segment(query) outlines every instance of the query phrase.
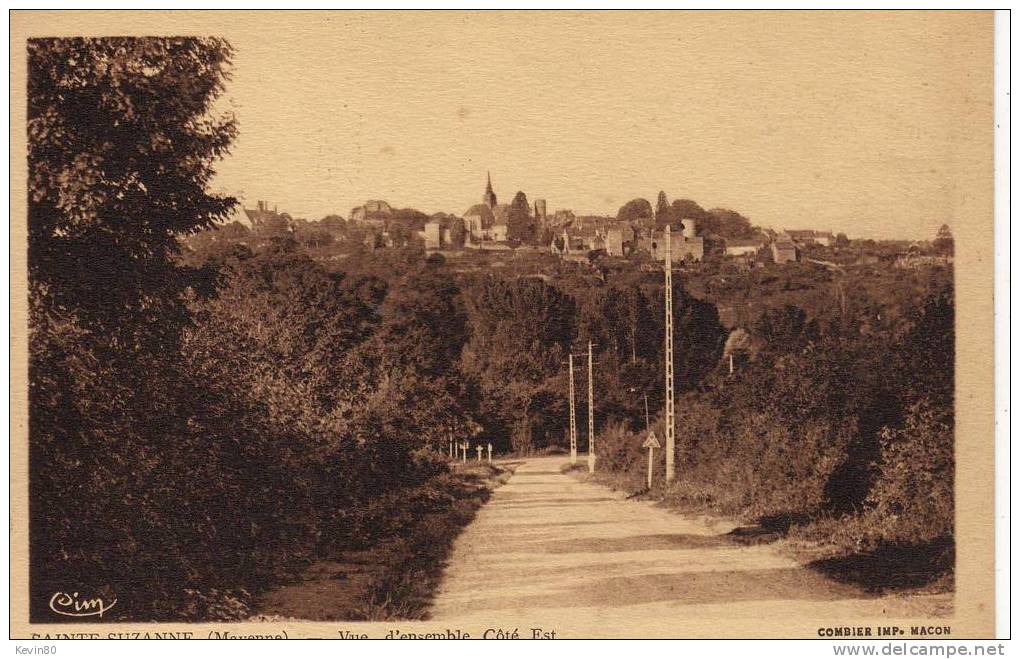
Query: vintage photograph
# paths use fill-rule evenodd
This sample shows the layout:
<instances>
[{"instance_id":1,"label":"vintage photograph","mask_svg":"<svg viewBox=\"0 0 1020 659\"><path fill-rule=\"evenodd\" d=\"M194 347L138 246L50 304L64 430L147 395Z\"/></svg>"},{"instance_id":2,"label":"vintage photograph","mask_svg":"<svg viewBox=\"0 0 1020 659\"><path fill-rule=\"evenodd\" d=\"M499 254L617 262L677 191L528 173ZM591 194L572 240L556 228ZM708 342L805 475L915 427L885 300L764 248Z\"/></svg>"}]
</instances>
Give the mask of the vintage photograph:
<instances>
[{"instance_id":1,"label":"vintage photograph","mask_svg":"<svg viewBox=\"0 0 1020 659\"><path fill-rule=\"evenodd\" d=\"M37 638L141 638L355 637L516 638L944 638L992 634L991 479L974 476L993 452L990 301L993 14L979 11L611 11L111 12L17 11L12 13L12 168L23 170L23 188L12 183L12 269L24 282L24 375L23 427L13 425L12 454L24 455L23 489L12 483L12 517L24 520L23 590L12 584L12 624Z\"/></svg>"}]
</instances>

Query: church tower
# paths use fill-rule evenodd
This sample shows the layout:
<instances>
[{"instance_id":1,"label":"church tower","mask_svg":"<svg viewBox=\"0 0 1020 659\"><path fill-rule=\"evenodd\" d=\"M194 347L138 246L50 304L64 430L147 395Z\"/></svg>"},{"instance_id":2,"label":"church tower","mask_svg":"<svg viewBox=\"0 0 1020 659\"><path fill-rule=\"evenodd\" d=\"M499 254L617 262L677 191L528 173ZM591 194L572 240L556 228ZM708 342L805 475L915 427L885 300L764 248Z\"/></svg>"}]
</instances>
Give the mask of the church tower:
<instances>
[{"instance_id":1,"label":"church tower","mask_svg":"<svg viewBox=\"0 0 1020 659\"><path fill-rule=\"evenodd\" d=\"M490 210L495 208L497 204L497 200L491 184L491 176L487 171L487 183L485 192L483 198L483 202Z\"/></svg>"}]
</instances>

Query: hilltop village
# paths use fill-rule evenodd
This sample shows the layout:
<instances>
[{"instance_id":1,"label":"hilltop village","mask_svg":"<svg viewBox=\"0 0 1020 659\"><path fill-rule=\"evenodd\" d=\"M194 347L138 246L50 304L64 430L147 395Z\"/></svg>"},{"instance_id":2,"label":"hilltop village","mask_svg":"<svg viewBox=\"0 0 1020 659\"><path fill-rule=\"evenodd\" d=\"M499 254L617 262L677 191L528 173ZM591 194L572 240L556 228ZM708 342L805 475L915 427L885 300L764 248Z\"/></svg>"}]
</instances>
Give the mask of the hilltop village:
<instances>
[{"instance_id":1,"label":"hilltop village","mask_svg":"<svg viewBox=\"0 0 1020 659\"><path fill-rule=\"evenodd\" d=\"M289 237L308 247L320 260L341 260L352 250L416 248L455 259L483 253L503 253L516 256L548 254L563 260L592 265L623 260L648 268L665 260L664 231L670 228L672 260L678 267L696 270L704 263L726 263L741 269L763 268L814 259L843 265L888 262L899 268L943 264L952 259L948 252L920 242L896 241L850 240L845 234L811 229L759 228L738 212L719 208L705 209L691 199L677 199L670 203L664 191L659 193L655 207L646 199L636 198L623 205L615 216L582 215L565 208L551 211L544 197L529 202L524 192L517 192L508 204L494 192L491 176L487 176L480 203L471 204L460 214L440 212L430 215L413 208L399 208L382 199L369 200L351 210L346 218L333 214L316 221L295 218L266 201L257 201L253 209L243 205L236 220L220 228L214 236L205 236L192 243L221 238L268 240ZM943 228L935 241L951 241L948 226Z\"/></svg>"},{"instance_id":2,"label":"hilltop village","mask_svg":"<svg viewBox=\"0 0 1020 659\"><path fill-rule=\"evenodd\" d=\"M740 214L720 209L704 210L695 202L683 199L668 205L662 192L656 209L645 199L635 199L622 207L616 217L579 215L569 208L549 212L546 199L537 199L529 203L524 192L518 192L510 203L500 202L488 176L482 198L459 215L438 212L430 216L413 209L397 209L385 200L369 200L351 210L347 219L332 215L316 223L294 218L263 201L243 211L253 231L262 236L308 233L316 224L333 239L318 236L330 242L349 240L354 233L370 249L404 247L418 241L426 251L448 253L464 250L499 251L546 251L568 260L587 261L600 256L625 258L641 253L659 262L665 259L663 234L668 225L674 233L671 243L674 262L700 262L711 256L733 257L750 262L784 263L797 260L804 245L832 246L839 240L849 244L845 237L822 231L755 229Z\"/></svg>"}]
</instances>

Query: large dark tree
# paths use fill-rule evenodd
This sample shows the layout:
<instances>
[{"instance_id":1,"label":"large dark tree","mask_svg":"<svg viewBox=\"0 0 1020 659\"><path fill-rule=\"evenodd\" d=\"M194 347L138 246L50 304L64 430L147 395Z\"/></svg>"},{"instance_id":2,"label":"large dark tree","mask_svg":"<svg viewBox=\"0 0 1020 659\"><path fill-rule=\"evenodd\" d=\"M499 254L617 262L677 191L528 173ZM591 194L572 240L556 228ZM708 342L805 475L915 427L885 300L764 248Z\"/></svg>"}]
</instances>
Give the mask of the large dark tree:
<instances>
[{"instance_id":1,"label":"large dark tree","mask_svg":"<svg viewBox=\"0 0 1020 659\"><path fill-rule=\"evenodd\" d=\"M640 220L647 220L653 218L653 211L651 205L646 199L640 198L629 201L620 208L617 215L617 220L621 222L632 222Z\"/></svg>"},{"instance_id":2,"label":"large dark tree","mask_svg":"<svg viewBox=\"0 0 1020 659\"><path fill-rule=\"evenodd\" d=\"M173 332L170 314L180 307L180 293L192 284L191 273L175 264L179 235L206 228L226 215L236 200L206 192L215 161L226 152L236 132L233 118L209 116L213 102L222 90L232 49L220 38L176 38L98 38L36 39L28 42L29 276L33 294L52 313L71 313L91 331L114 339L141 326Z\"/></svg>"},{"instance_id":3,"label":"large dark tree","mask_svg":"<svg viewBox=\"0 0 1020 659\"><path fill-rule=\"evenodd\" d=\"M28 41L28 267L30 294L29 420L31 578L33 617L44 611L47 594L68 584L87 585L92 593L132 598L134 615L160 616L158 609L174 601L194 576L193 563L202 546L201 488L220 476L209 472L216 460L208 433L200 460L186 439L194 426L179 405L194 399L193 418L203 418L208 403L181 375L177 357L182 328L187 324L186 296L191 287L209 279L177 263L178 236L213 226L236 202L207 192L215 161L226 152L235 134L233 119L211 117L212 104L223 88L231 51L225 41L212 38L71 38Z\"/></svg>"}]
</instances>

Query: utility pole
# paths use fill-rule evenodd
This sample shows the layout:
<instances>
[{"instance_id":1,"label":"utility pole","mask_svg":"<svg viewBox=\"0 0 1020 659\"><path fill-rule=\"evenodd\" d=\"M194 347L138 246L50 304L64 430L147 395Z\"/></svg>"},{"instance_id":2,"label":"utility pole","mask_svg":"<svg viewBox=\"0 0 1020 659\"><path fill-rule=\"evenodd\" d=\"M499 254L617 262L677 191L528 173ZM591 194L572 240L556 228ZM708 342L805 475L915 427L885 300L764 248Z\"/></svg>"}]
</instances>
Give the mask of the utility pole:
<instances>
[{"instance_id":1,"label":"utility pole","mask_svg":"<svg viewBox=\"0 0 1020 659\"><path fill-rule=\"evenodd\" d=\"M571 463L576 465L577 457L577 435L574 382L573 355L571 351L569 355L569 427L570 449Z\"/></svg>"},{"instance_id":2,"label":"utility pole","mask_svg":"<svg viewBox=\"0 0 1020 659\"><path fill-rule=\"evenodd\" d=\"M675 444L674 421L674 385L673 324L672 275L671 227L667 224L665 231L665 342L665 379L666 397L665 401L666 469L666 482L672 481L674 477L674 462Z\"/></svg>"},{"instance_id":3,"label":"utility pole","mask_svg":"<svg viewBox=\"0 0 1020 659\"><path fill-rule=\"evenodd\" d=\"M650 419L647 393L643 394L644 400L644 404L646 424L646 431L650 431Z\"/></svg>"},{"instance_id":4,"label":"utility pole","mask_svg":"<svg viewBox=\"0 0 1020 659\"><path fill-rule=\"evenodd\" d=\"M589 473L594 473L596 461L595 448L594 423L593 416L594 412L593 397L593 358L592 343L589 339L588 346L588 434L589 440L588 461Z\"/></svg>"}]
</instances>

